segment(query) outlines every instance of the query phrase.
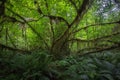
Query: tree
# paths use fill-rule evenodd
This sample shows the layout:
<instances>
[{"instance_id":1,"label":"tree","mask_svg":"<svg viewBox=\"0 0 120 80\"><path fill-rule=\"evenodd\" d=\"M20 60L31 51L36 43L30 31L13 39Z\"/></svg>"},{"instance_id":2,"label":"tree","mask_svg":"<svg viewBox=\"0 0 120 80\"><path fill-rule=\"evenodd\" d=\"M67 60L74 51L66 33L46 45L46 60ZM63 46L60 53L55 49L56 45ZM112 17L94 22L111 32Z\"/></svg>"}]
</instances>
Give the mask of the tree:
<instances>
[{"instance_id":1,"label":"tree","mask_svg":"<svg viewBox=\"0 0 120 80\"><path fill-rule=\"evenodd\" d=\"M3 2L1 2L1 6L5 5L4 8L2 6L1 9L2 11L5 10L4 14L5 16L1 18L1 22L0 23L10 31L6 32L7 37L10 35L6 40L9 44L8 45L12 47L13 45L16 49L15 45L18 48L24 48L29 50L33 50L32 48L40 47L41 48L48 51L53 54L55 58L57 58L61 56L68 55L73 52L80 53L86 53L100 51L108 49L112 47L116 47L120 46L119 43L118 36L117 36L120 32L112 32L112 30L116 24L119 24L119 16L118 18L119 12L119 8L115 7L118 3L116 5L116 0L64 0L26 0L20 0L19 2L16 0L6 0L3 5ZM5 28L1 31L1 32L4 36ZM5 38L3 37L2 36L1 41L1 42L5 40ZM113 35L115 36L116 40L113 40ZM113 10L116 8L117 12ZM23 36L20 37L21 32ZM15 30L18 29L18 31ZM7 25L10 24L9 26Z\"/></svg>"}]
</instances>

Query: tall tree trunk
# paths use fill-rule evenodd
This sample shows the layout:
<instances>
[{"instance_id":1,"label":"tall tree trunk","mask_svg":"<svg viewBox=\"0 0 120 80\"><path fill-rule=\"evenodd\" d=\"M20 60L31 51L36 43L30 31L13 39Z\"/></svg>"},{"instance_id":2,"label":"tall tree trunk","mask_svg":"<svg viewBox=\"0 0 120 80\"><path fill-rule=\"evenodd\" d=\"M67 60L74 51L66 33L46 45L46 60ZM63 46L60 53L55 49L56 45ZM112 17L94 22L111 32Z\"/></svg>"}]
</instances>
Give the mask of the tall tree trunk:
<instances>
[{"instance_id":1,"label":"tall tree trunk","mask_svg":"<svg viewBox=\"0 0 120 80\"><path fill-rule=\"evenodd\" d=\"M70 31L66 31L66 33L61 37L59 38L61 39L59 39L54 42L52 47L51 48L51 53L53 53L54 58L59 59L63 57L64 56L69 54L69 45L70 44L66 43L66 39L67 41L69 37L68 36L68 32Z\"/></svg>"}]
</instances>

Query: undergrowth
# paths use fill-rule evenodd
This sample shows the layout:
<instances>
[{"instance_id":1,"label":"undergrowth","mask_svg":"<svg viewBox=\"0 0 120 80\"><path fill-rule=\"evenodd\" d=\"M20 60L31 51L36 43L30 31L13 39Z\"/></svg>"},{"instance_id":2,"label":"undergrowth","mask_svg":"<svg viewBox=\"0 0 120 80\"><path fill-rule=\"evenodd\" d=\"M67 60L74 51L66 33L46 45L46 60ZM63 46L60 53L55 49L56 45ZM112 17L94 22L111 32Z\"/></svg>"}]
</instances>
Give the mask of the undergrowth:
<instances>
[{"instance_id":1,"label":"undergrowth","mask_svg":"<svg viewBox=\"0 0 120 80\"><path fill-rule=\"evenodd\" d=\"M52 61L52 56L49 55L45 52L34 52L31 54L22 54L10 52L7 51L6 53L5 51L0 53L0 80L120 80L120 53L118 52L113 52L107 51L90 55L81 57L79 56L69 56L61 60Z\"/></svg>"}]
</instances>

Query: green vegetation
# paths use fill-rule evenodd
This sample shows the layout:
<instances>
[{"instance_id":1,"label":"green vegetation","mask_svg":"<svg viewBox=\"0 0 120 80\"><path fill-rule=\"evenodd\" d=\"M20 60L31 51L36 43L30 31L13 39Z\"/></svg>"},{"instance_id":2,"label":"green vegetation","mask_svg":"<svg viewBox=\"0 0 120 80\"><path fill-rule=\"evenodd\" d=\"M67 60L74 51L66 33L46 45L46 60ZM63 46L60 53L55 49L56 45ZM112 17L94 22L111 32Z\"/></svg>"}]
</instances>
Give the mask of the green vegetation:
<instances>
[{"instance_id":1,"label":"green vegetation","mask_svg":"<svg viewBox=\"0 0 120 80\"><path fill-rule=\"evenodd\" d=\"M0 80L120 80L120 23L120 0L18 0L0 0Z\"/></svg>"},{"instance_id":2,"label":"green vegetation","mask_svg":"<svg viewBox=\"0 0 120 80\"><path fill-rule=\"evenodd\" d=\"M101 53L92 54L88 56L83 57L75 56L69 56L61 60L53 61L51 56L49 55L45 52L38 52L40 53L35 52L29 55L25 54L20 54L4 52L1 54L0 55L0 71L1 77L0 75L0 80L120 80L120 56L120 52L113 51L111 52L106 51Z\"/></svg>"}]
</instances>

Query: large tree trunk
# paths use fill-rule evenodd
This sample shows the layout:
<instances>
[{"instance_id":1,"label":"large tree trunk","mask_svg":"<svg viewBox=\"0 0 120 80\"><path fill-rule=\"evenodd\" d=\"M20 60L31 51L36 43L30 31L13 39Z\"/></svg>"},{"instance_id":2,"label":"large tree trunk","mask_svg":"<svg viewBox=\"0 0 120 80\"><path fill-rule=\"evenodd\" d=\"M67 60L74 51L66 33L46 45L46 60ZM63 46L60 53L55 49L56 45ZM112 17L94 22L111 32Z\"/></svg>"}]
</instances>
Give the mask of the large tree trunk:
<instances>
[{"instance_id":1,"label":"large tree trunk","mask_svg":"<svg viewBox=\"0 0 120 80\"><path fill-rule=\"evenodd\" d=\"M69 37L68 36L68 30L64 35L57 40L55 41L57 42L53 43L53 46L51 48L51 52L53 55L55 59L60 59L64 57L62 56L69 55L70 50L69 49L69 45L70 44L66 43L66 39L67 41Z\"/></svg>"}]
</instances>

